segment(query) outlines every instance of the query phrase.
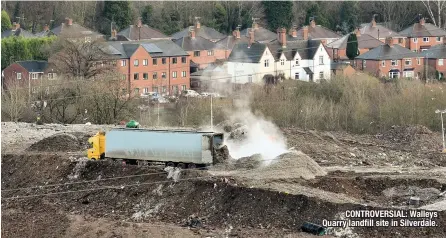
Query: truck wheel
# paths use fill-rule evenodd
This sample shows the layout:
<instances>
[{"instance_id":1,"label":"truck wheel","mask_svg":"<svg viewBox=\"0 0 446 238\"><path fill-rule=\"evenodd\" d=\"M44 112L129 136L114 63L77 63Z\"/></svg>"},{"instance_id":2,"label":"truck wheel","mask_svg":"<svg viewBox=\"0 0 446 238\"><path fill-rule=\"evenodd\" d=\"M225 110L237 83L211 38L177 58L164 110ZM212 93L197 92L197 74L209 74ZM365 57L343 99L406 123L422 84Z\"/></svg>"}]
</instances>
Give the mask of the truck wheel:
<instances>
[{"instance_id":1,"label":"truck wheel","mask_svg":"<svg viewBox=\"0 0 446 238\"><path fill-rule=\"evenodd\" d=\"M173 162L169 162L165 164L167 165L165 166L170 167L175 167L175 166Z\"/></svg>"},{"instance_id":2,"label":"truck wheel","mask_svg":"<svg viewBox=\"0 0 446 238\"><path fill-rule=\"evenodd\" d=\"M187 168L185 167L187 166L183 163L178 163L177 167L183 169Z\"/></svg>"},{"instance_id":3,"label":"truck wheel","mask_svg":"<svg viewBox=\"0 0 446 238\"><path fill-rule=\"evenodd\" d=\"M191 169L195 169L196 167L197 166L193 163L189 163L191 164L188 164L188 168Z\"/></svg>"}]
</instances>

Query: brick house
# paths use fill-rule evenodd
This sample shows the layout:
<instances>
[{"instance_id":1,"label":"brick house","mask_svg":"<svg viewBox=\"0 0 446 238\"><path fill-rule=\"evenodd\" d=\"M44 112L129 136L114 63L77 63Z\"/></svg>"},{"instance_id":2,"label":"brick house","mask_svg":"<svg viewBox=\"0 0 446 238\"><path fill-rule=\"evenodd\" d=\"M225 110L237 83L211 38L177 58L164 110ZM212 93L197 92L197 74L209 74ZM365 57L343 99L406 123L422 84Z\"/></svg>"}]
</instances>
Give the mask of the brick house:
<instances>
[{"instance_id":1,"label":"brick house","mask_svg":"<svg viewBox=\"0 0 446 238\"><path fill-rule=\"evenodd\" d=\"M361 24L359 30L361 35L368 35L385 43L387 37L392 37L393 41L393 44L398 44L404 47L406 46L406 37L402 36L386 27L380 24L377 24L375 17L373 17L371 22L369 23L365 23Z\"/></svg>"},{"instance_id":2,"label":"brick house","mask_svg":"<svg viewBox=\"0 0 446 238\"><path fill-rule=\"evenodd\" d=\"M254 41L256 42L263 43L267 43L269 42L277 39L277 35L273 32L267 29L262 27L254 20L254 21L251 28L249 28L245 29L240 32L241 36L245 38L249 38L250 35L249 35L252 30L254 33Z\"/></svg>"},{"instance_id":3,"label":"brick house","mask_svg":"<svg viewBox=\"0 0 446 238\"><path fill-rule=\"evenodd\" d=\"M346 55L346 52L349 35L349 33L341 38L326 45L327 50L331 58L335 61L344 61L349 59ZM358 49L361 54L365 53L372 49L384 44L379 40L367 34L362 34L358 28L354 33L356 34L358 43Z\"/></svg>"},{"instance_id":4,"label":"brick house","mask_svg":"<svg viewBox=\"0 0 446 238\"><path fill-rule=\"evenodd\" d=\"M393 44L393 39L389 37L384 45L381 45L355 58L354 64L357 70L368 72L375 76L380 77L397 78L401 77L416 78L420 78L423 71L423 58L418 54L397 44Z\"/></svg>"},{"instance_id":5,"label":"brick house","mask_svg":"<svg viewBox=\"0 0 446 238\"><path fill-rule=\"evenodd\" d=\"M426 69L429 70L433 70L437 71L441 75L436 75L440 78L444 78L446 75L446 43L442 43L444 44L434 46L427 50L422 53L425 58Z\"/></svg>"},{"instance_id":6,"label":"brick house","mask_svg":"<svg viewBox=\"0 0 446 238\"><path fill-rule=\"evenodd\" d=\"M13 22L12 27L11 29L3 31L1 34L1 38L4 38L12 36L20 36L26 38L31 38L36 37L34 34L21 28L19 23Z\"/></svg>"},{"instance_id":7,"label":"brick house","mask_svg":"<svg viewBox=\"0 0 446 238\"><path fill-rule=\"evenodd\" d=\"M146 40L133 42L123 41L110 41L106 43L116 51L115 55L120 56L116 65L118 72L122 74L122 80L128 81L128 86L124 90L132 89L135 94L142 94L150 92L160 92L158 93L173 95L190 88L190 58L189 54L170 40Z\"/></svg>"},{"instance_id":8,"label":"brick house","mask_svg":"<svg viewBox=\"0 0 446 238\"><path fill-rule=\"evenodd\" d=\"M116 40L121 41L133 41L137 40L158 39L168 39L170 38L157 30L148 26L148 25L142 23L141 19L138 19L138 20L135 25L130 25L116 34ZM113 34L112 37L113 39Z\"/></svg>"},{"instance_id":9,"label":"brick house","mask_svg":"<svg viewBox=\"0 0 446 238\"><path fill-rule=\"evenodd\" d=\"M329 44L330 43L340 38L341 38L341 36L334 32L320 25L316 25L316 21L312 18L311 17L309 26L305 26L299 29L294 33L291 34L295 34L295 38L298 40L317 40L321 41L323 45Z\"/></svg>"},{"instance_id":10,"label":"brick house","mask_svg":"<svg viewBox=\"0 0 446 238\"><path fill-rule=\"evenodd\" d=\"M177 45L186 51L190 56L190 60L197 64L199 69L203 69L220 59L221 60L225 60L225 49L217 48L215 43L200 36L196 36L196 32L194 28L190 27L189 35L180 38L174 41Z\"/></svg>"},{"instance_id":11,"label":"brick house","mask_svg":"<svg viewBox=\"0 0 446 238\"><path fill-rule=\"evenodd\" d=\"M195 32L196 37L201 37L205 39L209 40L213 42L216 42L226 37L225 35L212 28L202 25L201 24L199 20L199 17L196 17L194 26ZM175 40L179 39L183 37L189 36L190 27L187 27L182 30L171 35L171 40Z\"/></svg>"},{"instance_id":12,"label":"brick house","mask_svg":"<svg viewBox=\"0 0 446 238\"><path fill-rule=\"evenodd\" d=\"M446 31L440 28L439 28L432 24L426 23L425 18L420 18L418 23L413 24L413 25L408 27L399 33L401 35L407 37L406 44L406 48L416 52L424 51L428 49L433 46L437 45L442 44L446 35Z\"/></svg>"},{"instance_id":13,"label":"brick house","mask_svg":"<svg viewBox=\"0 0 446 238\"><path fill-rule=\"evenodd\" d=\"M3 70L3 78L2 87L6 88L13 83L16 83L25 87L29 87L31 92L35 92L44 80L52 80L57 79L57 75L54 69L49 65L47 61L37 61L31 60L29 61L18 61L10 65Z\"/></svg>"},{"instance_id":14,"label":"brick house","mask_svg":"<svg viewBox=\"0 0 446 238\"><path fill-rule=\"evenodd\" d=\"M216 48L219 49L223 49L225 52L225 58L227 59L229 56L234 46L238 43L242 42L247 43L249 42L249 38L246 36L242 36L240 31L238 26L233 32L232 35L230 35L217 42L216 43Z\"/></svg>"},{"instance_id":15,"label":"brick house","mask_svg":"<svg viewBox=\"0 0 446 238\"><path fill-rule=\"evenodd\" d=\"M70 18L66 18L64 22L60 25L52 29L48 35L54 35L70 39L81 39L85 41L85 42L89 42L98 39L104 39L104 35L103 35L85 27L73 22L74 21Z\"/></svg>"}]
</instances>

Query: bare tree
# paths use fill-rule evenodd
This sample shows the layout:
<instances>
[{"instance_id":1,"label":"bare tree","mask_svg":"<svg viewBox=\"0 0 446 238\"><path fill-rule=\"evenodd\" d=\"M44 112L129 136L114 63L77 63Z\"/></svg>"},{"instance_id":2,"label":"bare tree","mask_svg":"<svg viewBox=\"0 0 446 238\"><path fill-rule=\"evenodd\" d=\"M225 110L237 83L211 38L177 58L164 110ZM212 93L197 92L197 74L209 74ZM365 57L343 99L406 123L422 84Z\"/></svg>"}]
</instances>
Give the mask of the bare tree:
<instances>
[{"instance_id":1,"label":"bare tree","mask_svg":"<svg viewBox=\"0 0 446 238\"><path fill-rule=\"evenodd\" d=\"M422 0L423 5L425 6L430 17L434 25L440 28L442 27L442 14L444 14L443 9L444 9L446 5L446 1L444 0L432 0L434 1L428 0Z\"/></svg>"},{"instance_id":2,"label":"bare tree","mask_svg":"<svg viewBox=\"0 0 446 238\"><path fill-rule=\"evenodd\" d=\"M2 88L2 104L1 109L3 113L5 113L9 120L16 122L20 120L27 108L27 104L28 100L24 92L24 88L21 84L16 81L12 81L6 85L6 89Z\"/></svg>"}]
</instances>

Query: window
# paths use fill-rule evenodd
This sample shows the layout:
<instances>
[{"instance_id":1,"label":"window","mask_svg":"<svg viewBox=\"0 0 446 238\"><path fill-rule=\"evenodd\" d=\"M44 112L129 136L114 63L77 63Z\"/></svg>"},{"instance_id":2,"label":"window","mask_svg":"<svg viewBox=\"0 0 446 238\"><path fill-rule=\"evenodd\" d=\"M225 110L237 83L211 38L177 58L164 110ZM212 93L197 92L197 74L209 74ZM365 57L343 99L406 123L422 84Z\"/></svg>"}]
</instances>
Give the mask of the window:
<instances>
[{"instance_id":1,"label":"window","mask_svg":"<svg viewBox=\"0 0 446 238\"><path fill-rule=\"evenodd\" d=\"M166 58L162 58L162 64L166 64Z\"/></svg>"},{"instance_id":2,"label":"window","mask_svg":"<svg viewBox=\"0 0 446 238\"><path fill-rule=\"evenodd\" d=\"M418 38L413 38L413 42L416 43L418 42Z\"/></svg>"},{"instance_id":3,"label":"window","mask_svg":"<svg viewBox=\"0 0 446 238\"><path fill-rule=\"evenodd\" d=\"M153 79L156 80L157 78L157 72L154 72L153 75Z\"/></svg>"},{"instance_id":4,"label":"window","mask_svg":"<svg viewBox=\"0 0 446 238\"><path fill-rule=\"evenodd\" d=\"M143 65L146 66L148 65L148 59L144 59L143 61Z\"/></svg>"},{"instance_id":5,"label":"window","mask_svg":"<svg viewBox=\"0 0 446 238\"><path fill-rule=\"evenodd\" d=\"M163 86L162 89L162 93L166 93L167 91L167 90L166 86Z\"/></svg>"},{"instance_id":6,"label":"window","mask_svg":"<svg viewBox=\"0 0 446 238\"><path fill-rule=\"evenodd\" d=\"M322 65L324 64L323 60L323 56L319 56L319 64Z\"/></svg>"},{"instance_id":7,"label":"window","mask_svg":"<svg viewBox=\"0 0 446 238\"><path fill-rule=\"evenodd\" d=\"M182 77L186 77L187 75L186 71L182 71Z\"/></svg>"},{"instance_id":8,"label":"window","mask_svg":"<svg viewBox=\"0 0 446 238\"><path fill-rule=\"evenodd\" d=\"M405 73L404 71L404 76L408 78L412 78L413 76L413 71L406 71Z\"/></svg>"},{"instance_id":9,"label":"window","mask_svg":"<svg viewBox=\"0 0 446 238\"><path fill-rule=\"evenodd\" d=\"M153 59L152 62L153 65L157 65L157 59Z\"/></svg>"},{"instance_id":10,"label":"window","mask_svg":"<svg viewBox=\"0 0 446 238\"><path fill-rule=\"evenodd\" d=\"M321 72L319 72L319 78L322 79L324 78L324 74L321 70Z\"/></svg>"},{"instance_id":11,"label":"window","mask_svg":"<svg viewBox=\"0 0 446 238\"><path fill-rule=\"evenodd\" d=\"M162 78L165 79L166 77L166 72L162 72Z\"/></svg>"},{"instance_id":12,"label":"window","mask_svg":"<svg viewBox=\"0 0 446 238\"><path fill-rule=\"evenodd\" d=\"M20 80L22 75L20 74L22 73L17 73L16 77L19 81Z\"/></svg>"},{"instance_id":13,"label":"window","mask_svg":"<svg viewBox=\"0 0 446 238\"><path fill-rule=\"evenodd\" d=\"M252 75L248 75L248 82L251 83L252 83Z\"/></svg>"},{"instance_id":14,"label":"window","mask_svg":"<svg viewBox=\"0 0 446 238\"><path fill-rule=\"evenodd\" d=\"M443 66L444 62L443 61L445 60L441 59L438 59L438 64L439 66Z\"/></svg>"},{"instance_id":15,"label":"window","mask_svg":"<svg viewBox=\"0 0 446 238\"><path fill-rule=\"evenodd\" d=\"M423 42L429 42L429 37L423 37Z\"/></svg>"},{"instance_id":16,"label":"window","mask_svg":"<svg viewBox=\"0 0 446 238\"><path fill-rule=\"evenodd\" d=\"M436 37L436 41L439 42L443 41L442 40L442 38L440 37Z\"/></svg>"},{"instance_id":17,"label":"window","mask_svg":"<svg viewBox=\"0 0 446 238\"><path fill-rule=\"evenodd\" d=\"M299 73L295 73L295 79L298 80L301 78L298 76L300 76Z\"/></svg>"},{"instance_id":18,"label":"window","mask_svg":"<svg viewBox=\"0 0 446 238\"><path fill-rule=\"evenodd\" d=\"M264 67L269 67L269 60L264 60Z\"/></svg>"},{"instance_id":19,"label":"window","mask_svg":"<svg viewBox=\"0 0 446 238\"><path fill-rule=\"evenodd\" d=\"M296 66L299 66L299 59L296 59L295 62Z\"/></svg>"},{"instance_id":20,"label":"window","mask_svg":"<svg viewBox=\"0 0 446 238\"><path fill-rule=\"evenodd\" d=\"M405 59L405 66L410 66L411 64L411 59Z\"/></svg>"},{"instance_id":21,"label":"window","mask_svg":"<svg viewBox=\"0 0 446 238\"><path fill-rule=\"evenodd\" d=\"M285 64L285 60L283 59L282 60L281 58L280 63L282 66Z\"/></svg>"},{"instance_id":22,"label":"window","mask_svg":"<svg viewBox=\"0 0 446 238\"><path fill-rule=\"evenodd\" d=\"M51 79L49 80L54 79L55 79L56 75L56 73L48 73L48 79Z\"/></svg>"},{"instance_id":23,"label":"window","mask_svg":"<svg viewBox=\"0 0 446 238\"><path fill-rule=\"evenodd\" d=\"M403 38L399 38L398 42L400 43L398 44L402 44L403 42Z\"/></svg>"},{"instance_id":24,"label":"window","mask_svg":"<svg viewBox=\"0 0 446 238\"><path fill-rule=\"evenodd\" d=\"M135 88L134 90L135 94L139 94L139 88Z\"/></svg>"},{"instance_id":25,"label":"window","mask_svg":"<svg viewBox=\"0 0 446 238\"><path fill-rule=\"evenodd\" d=\"M182 85L182 91L183 91L187 90L186 85Z\"/></svg>"},{"instance_id":26,"label":"window","mask_svg":"<svg viewBox=\"0 0 446 238\"><path fill-rule=\"evenodd\" d=\"M207 53L208 56L213 56L214 54L213 50L208 50Z\"/></svg>"},{"instance_id":27,"label":"window","mask_svg":"<svg viewBox=\"0 0 446 238\"><path fill-rule=\"evenodd\" d=\"M385 67L385 60L382 60L381 63L382 67Z\"/></svg>"},{"instance_id":28,"label":"window","mask_svg":"<svg viewBox=\"0 0 446 238\"><path fill-rule=\"evenodd\" d=\"M417 58L417 64L420 65L421 65L421 59L419 58Z\"/></svg>"},{"instance_id":29,"label":"window","mask_svg":"<svg viewBox=\"0 0 446 238\"><path fill-rule=\"evenodd\" d=\"M421 52L427 51L427 49L421 49Z\"/></svg>"},{"instance_id":30,"label":"window","mask_svg":"<svg viewBox=\"0 0 446 238\"><path fill-rule=\"evenodd\" d=\"M137 60L134 60L134 66L138 66L139 64L139 60L135 59Z\"/></svg>"},{"instance_id":31,"label":"window","mask_svg":"<svg viewBox=\"0 0 446 238\"><path fill-rule=\"evenodd\" d=\"M172 72L172 77L175 78L177 78L177 72L175 71Z\"/></svg>"},{"instance_id":32,"label":"window","mask_svg":"<svg viewBox=\"0 0 446 238\"><path fill-rule=\"evenodd\" d=\"M178 93L178 87L179 86L175 85L173 86L172 87L173 93L176 94Z\"/></svg>"},{"instance_id":33,"label":"window","mask_svg":"<svg viewBox=\"0 0 446 238\"><path fill-rule=\"evenodd\" d=\"M194 51L194 56L196 57L200 56L200 51Z\"/></svg>"},{"instance_id":34,"label":"window","mask_svg":"<svg viewBox=\"0 0 446 238\"><path fill-rule=\"evenodd\" d=\"M126 60L121 60L121 64L122 68L124 66L126 66Z\"/></svg>"},{"instance_id":35,"label":"window","mask_svg":"<svg viewBox=\"0 0 446 238\"><path fill-rule=\"evenodd\" d=\"M143 89L144 94L145 93L149 93L149 87L148 89L147 87Z\"/></svg>"},{"instance_id":36,"label":"window","mask_svg":"<svg viewBox=\"0 0 446 238\"><path fill-rule=\"evenodd\" d=\"M185 64L186 62L186 57L181 57L182 63Z\"/></svg>"},{"instance_id":37,"label":"window","mask_svg":"<svg viewBox=\"0 0 446 238\"><path fill-rule=\"evenodd\" d=\"M391 65L394 66L398 66L398 61L396 60L391 60Z\"/></svg>"},{"instance_id":38,"label":"window","mask_svg":"<svg viewBox=\"0 0 446 238\"><path fill-rule=\"evenodd\" d=\"M143 73L143 80L148 80L148 73Z\"/></svg>"},{"instance_id":39,"label":"window","mask_svg":"<svg viewBox=\"0 0 446 238\"><path fill-rule=\"evenodd\" d=\"M172 59L172 64L177 64L177 58L175 57L173 58Z\"/></svg>"},{"instance_id":40,"label":"window","mask_svg":"<svg viewBox=\"0 0 446 238\"><path fill-rule=\"evenodd\" d=\"M399 76L399 72L389 72L389 77L393 79L394 78L398 78Z\"/></svg>"},{"instance_id":41,"label":"window","mask_svg":"<svg viewBox=\"0 0 446 238\"><path fill-rule=\"evenodd\" d=\"M366 60L364 60L363 59L362 64L363 69L366 68Z\"/></svg>"},{"instance_id":42,"label":"window","mask_svg":"<svg viewBox=\"0 0 446 238\"><path fill-rule=\"evenodd\" d=\"M155 87L152 88L153 92L157 92L158 94L158 87L153 86Z\"/></svg>"},{"instance_id":43,"label":"window","mask_svg":"<svg viewBox=\"0 0 446 238\"><path fill-rule=\"evenodd\" d=\"M139 74L138 73L134 73L134 80L138 80L139 78Z\"/></svg>"},{"instance_id":44,"label":"window","mask_svg":"<svg viewBox=\"0 0 446 238\"><path fill-rule=\"evenodd\" d=\"M38 74L36 73L32 73L31 76L33 80L39 79L38 78Z\"/></svg>"}]
</instances>

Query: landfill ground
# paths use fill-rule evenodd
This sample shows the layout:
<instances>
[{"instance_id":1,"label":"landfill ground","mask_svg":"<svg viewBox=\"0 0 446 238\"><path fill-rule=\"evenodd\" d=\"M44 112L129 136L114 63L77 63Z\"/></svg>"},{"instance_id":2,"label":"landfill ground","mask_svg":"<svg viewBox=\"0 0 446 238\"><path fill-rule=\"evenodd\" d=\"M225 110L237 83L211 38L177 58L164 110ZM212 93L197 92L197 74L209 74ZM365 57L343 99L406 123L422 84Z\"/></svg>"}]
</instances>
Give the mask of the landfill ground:
<instances>
[{"instance_id":1,"label":"landfill ground","mask_svg":"<svg viewBox=\"0 0 446 238\"><path fill-rule=\"evenodd\" d=\"M167 171L161 166L148 166L126 165L110 161L88 161L84 158L88 137L94 135L99 129L106 130L115 126L85 125L39 125L3 122L1 126L2 161L1 166L2 199L1 216L1 237L249 237L317 237L301 231L300 227L305 222L321 224L322 220L344 219L345 210L370 209L424 209L438 211L439 217L434 218L437 227L382 227L328 228L326 237L446 237L446 154L441 153L441 135L422 126L396 127L378 135L356 135L343 132L326 132L288 128L281 129L287 140L288 147L296 151L280 155L276 161L267 166L261 165L255 156L238 160L231 160L206 170L183 170L178 173ZM419 205L407 205L411 197L419 197Z\"/></svg>"}]
</instances>

